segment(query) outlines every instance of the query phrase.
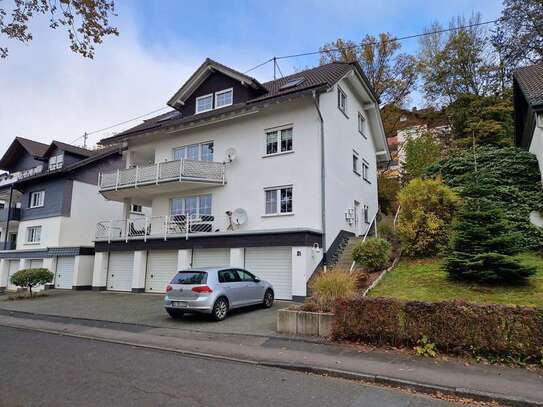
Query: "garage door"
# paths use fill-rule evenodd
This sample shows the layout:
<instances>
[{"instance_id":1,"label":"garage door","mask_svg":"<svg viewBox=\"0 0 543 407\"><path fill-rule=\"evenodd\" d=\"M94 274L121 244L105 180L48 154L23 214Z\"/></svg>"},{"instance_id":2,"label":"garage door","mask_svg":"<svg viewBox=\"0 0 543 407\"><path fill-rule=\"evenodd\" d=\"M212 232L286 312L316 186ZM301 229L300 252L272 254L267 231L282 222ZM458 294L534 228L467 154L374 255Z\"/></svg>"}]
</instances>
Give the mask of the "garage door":
<instances>
[{"instance_id":1,"label":"garage door","mask_svg":"<svg viewBox=\"0 0 543 407\"><path fill-rule=\"evenodd\" d=\"M71 289L73 285L73 278L75 261L75 257L58 257L57 261L57 265L55 277L55 287L62 289Z\"/></svg>"},{"instance_id":2,"label":"garage door","mask_svg":"<svg viewBox=\"0 0 543 407\"><path fill-rule=\"evenodd\" d=\"M291 248L279 247L270 247L266 248L245 248L245 268L252 273L269 282L273 285L276 299L292 299L292 262L291 258L292 254Z\"/></svg>"},{"instance_id":3,"label":"garage door","mask_svg":"<svg viewBox=\"0 0 543 407\"><path fill-rule=\"evenodd\" d=\"M16 290L17 286L11 283L10 279L12 275L18 271L20 266L20 261L18 260L13 260L9 261L8 279L7 288L9 290Z\"/></svg>"},{"instance_id":4,"label":"garage door","mask_svg":"<svg viewBox=\"0 0 543 407\"><path fill-rule=\"evenodd\" d=\"M148 255L147 266L145 289L148 292L154 292L161 293L165 292L166 287L175 275L177 271L177 251L150 251Z\"/></svg>"},{"instance_id":5,"label":"garage door","mask_svg":"<svg viewBox=\"0 0 543 407\"><path fill-rule=\"evenodd\" d=\"M230 264L230 249L193 249L193 256L192 267L228 267Z\"/></svg>"},{"instance_id":6,"label":"garage door","mask_svg":"<svg viewBox=\"0 0 543 407\"><path fill-rule=\"evenodd\" d=\"M117 291L131 291L134 259L134 252L115 252L109 254L109 261L107 281L107 289Z\"/></svg>"},{"instance_id":7,"label":"garage door","mask_svg":"<svg viewBox=\"0 0 543 407\"><path fill-rule=\"evenodd\" d=\"M30 268L33 269L43 268L43 259L34 259L30 260Z\"/></svg>"}]
</instances>

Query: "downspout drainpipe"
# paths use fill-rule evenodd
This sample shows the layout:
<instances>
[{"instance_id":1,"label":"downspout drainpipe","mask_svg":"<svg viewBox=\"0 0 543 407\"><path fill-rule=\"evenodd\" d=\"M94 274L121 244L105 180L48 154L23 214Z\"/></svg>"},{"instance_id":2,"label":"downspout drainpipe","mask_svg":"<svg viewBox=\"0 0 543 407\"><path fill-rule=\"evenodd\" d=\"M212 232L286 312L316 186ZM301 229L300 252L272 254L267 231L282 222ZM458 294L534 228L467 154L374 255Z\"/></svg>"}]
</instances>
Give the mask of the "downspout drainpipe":
<instances>
[{"instance_id":1,"label":"downspout drainpipe","mask_svg":"<svg viewBox=\"0 0 543 407\"><path fill-rule=\"evenodd\" d=\"M7 212L6 229L4 235L4 245L3 250L7 250L8 239L9 235L9 228L11 217L12 196L13 194L13 185L11 185L10 188L9 202L8 203Z\"/></svg>"},{"instance_id":2,"label":"downspout drainpipe","mask_svg":"<svg viewBox=\"0 0 543 407\"><path fill-rule=\"evenodd\" d=\"M320 123L320 131L321 153L321 197L322 237L323 263L325 273L327 270L327 258L326 235L326 212L325 191L326 185L325 180L326 176L325 163L325 151L324 128L324 122L322 114L319 107L320 95L314 90L312 93L317 113L319 117Z\"/></svg>"}]
</instances>

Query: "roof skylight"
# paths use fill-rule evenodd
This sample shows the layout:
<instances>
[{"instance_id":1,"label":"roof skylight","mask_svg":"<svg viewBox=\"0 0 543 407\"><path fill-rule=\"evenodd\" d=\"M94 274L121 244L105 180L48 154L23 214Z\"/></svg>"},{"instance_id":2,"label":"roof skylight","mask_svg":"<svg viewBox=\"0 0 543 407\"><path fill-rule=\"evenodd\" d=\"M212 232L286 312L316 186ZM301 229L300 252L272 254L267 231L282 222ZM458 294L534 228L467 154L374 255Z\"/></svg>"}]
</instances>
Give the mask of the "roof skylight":
<instances>
[{"instance_id":1,"label":"roof skylight","mask_svg":"<svg viewBox=\"0 0 543 407\"><path fill-rule=\"evenodd\" d=\"M299 78L294 78L290 80L286 83L280 87L280 90L284 90L292 88L297 86L304 82L305 78L301 77L297 77Z\"/></svg>"}]
</instances>

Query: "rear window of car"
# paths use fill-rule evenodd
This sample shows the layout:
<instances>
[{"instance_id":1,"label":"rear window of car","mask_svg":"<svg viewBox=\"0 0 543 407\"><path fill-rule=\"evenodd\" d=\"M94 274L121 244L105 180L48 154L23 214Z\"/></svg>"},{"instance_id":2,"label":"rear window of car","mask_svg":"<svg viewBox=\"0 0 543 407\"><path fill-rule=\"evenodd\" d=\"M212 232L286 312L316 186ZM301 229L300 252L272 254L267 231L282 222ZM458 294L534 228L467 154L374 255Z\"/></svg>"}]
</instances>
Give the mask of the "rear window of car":
<instances>
[{"instance_id":1,"label":"rear window of car","mask_svg":"<svg viewBox=\"0 0 543 407\"><path fill-rule=\"evenodd\" d=\"M172 279L171 284L182 284L186 285L205 284L207 281L207 272L199 271L184 271L180 272Z\"/></svg>"}]
</instances>

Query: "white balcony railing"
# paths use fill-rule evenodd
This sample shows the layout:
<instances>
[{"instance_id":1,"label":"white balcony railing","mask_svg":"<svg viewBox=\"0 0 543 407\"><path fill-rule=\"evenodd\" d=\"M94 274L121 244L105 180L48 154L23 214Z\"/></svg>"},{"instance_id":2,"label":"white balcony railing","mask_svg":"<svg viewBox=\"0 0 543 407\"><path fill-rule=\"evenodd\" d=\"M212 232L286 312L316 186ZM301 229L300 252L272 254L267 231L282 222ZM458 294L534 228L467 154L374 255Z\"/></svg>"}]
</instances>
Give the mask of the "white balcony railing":
<instances>
[{"instance_id":1,"label":"white balcony railing","mask_svg":"<svg viewBox=\"0 0 543 407\"><path fill-rule=\"evenodd\" d=\"M173 181L195 181L217 183L225 184L225 164L220 162L189 160L184 159L143 166L138 166L127 169L121 169L111 173L104 173L99 175L99 186L100 190L115 190L121 188L127 188Z\"/></svg>"},{"instance_id":2,"label":"white balcony railing","mask_svg":"<svg viewBox=\"0 0 543 407\"><path fill-rule=\"evenodd\" d=\"M140 217L131 219L104 221L98 223L96 231L96 241L111 241L146 240L149 238L162 238L165 240L172 237L182 237L189 239L190 234L199 233L224 232L237 230L239 226L233 225L231 217L226 215L222 216L208 215L193 216L185 215L168 215L170 216L147 217Z\"/></svg>"}]
</instances>

